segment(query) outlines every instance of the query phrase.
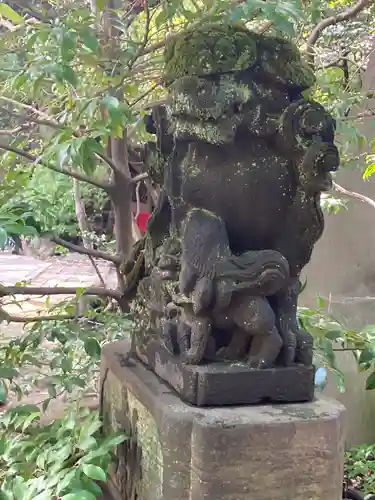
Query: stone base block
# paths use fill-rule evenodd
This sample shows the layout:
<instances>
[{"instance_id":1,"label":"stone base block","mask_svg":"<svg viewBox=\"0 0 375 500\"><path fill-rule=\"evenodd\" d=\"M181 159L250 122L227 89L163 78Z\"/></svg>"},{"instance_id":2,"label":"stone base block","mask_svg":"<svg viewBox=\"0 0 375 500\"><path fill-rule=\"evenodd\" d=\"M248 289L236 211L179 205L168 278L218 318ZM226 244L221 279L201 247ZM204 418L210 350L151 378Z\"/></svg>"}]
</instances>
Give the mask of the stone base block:
<instances>
[{"instance_id":1,"label":"stone base block","mask_svg":"<svg viewBox=\"0 0 375 500\"><path fill-rule=\"evenodd\" d=\"M173 388L184 401L199 406L213 406L254 404L274 402L279 403L288 403L312 401L314 396L314 381L315 367L298 365L259 370L250 369L245 363L216 362L199 366L195 365L186 365L173 356L162 346L156 341L148 343L145 356L139 355L140 359Z\"/></svg>"},{"instance_id":2,"label":"stone base block","mask_svg":"<svg viewBox=\"0 0 375 500\"><path fill-rule=\"evenodd\" d=\"M102 355L102 405L105 429L125 432L130 438L116 449L117 460L112 469L109 485L113 498L119 500L274 500L282 499L299 500L341 500L344 450L343 406L333 401L320 398L308 403L274 405L203 408L193 407L181 401L175 392L139 361L124 366L117 353L124 352L125 342L117 342L104 347Z\"/></svg>"}]
</instances>

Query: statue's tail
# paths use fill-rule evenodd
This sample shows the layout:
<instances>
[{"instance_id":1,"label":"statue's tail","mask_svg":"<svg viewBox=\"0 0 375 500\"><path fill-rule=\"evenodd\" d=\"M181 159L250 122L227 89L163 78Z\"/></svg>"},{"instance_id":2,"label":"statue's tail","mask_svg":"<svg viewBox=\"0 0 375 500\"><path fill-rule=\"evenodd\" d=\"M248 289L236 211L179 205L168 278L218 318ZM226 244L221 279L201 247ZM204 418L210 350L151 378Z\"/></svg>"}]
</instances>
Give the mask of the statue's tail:
<instances>
[{"instance_id":1,"label":"statue's tail","mask_svg":"<svg viewBox=\"0 0 375 500\"><path fill-rule=\"evenodd\" d=\"M271 296L281 289L290 276L289 264L285 257L279 252L272 250L262 250L258 251L250 251L238 256L232 255L217 265L216 272L216 279L226 282L226 291L233 293L244 291L252 293L256 296Z\"/></svg>"}]
</instances>

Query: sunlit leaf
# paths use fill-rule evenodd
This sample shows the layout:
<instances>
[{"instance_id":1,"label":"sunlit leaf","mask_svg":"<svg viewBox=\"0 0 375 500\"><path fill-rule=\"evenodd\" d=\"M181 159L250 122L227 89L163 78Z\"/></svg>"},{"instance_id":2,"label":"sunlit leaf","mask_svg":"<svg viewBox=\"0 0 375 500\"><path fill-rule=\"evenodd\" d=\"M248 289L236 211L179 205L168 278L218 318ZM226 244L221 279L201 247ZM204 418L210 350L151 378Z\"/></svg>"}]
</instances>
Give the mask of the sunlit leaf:
<instances>
[{"instance_id":1,"label":"sunlit leaf","mask_svg":"<svg viewBox=\"0 0 375 500\"><path fill-rule=\"evenodd\" d=\"M371 390L375 389L375 372L373 372L367 377L366 384L366 390Z\"/></svg>"},{"instance_id":2,"label":"sunlit leaf","mask_svg":"<svg viewBox=\"0 0 375 500\"><path fill-rule=\"evenodd\" d=\"M86 476L93 480L105 482L106 480L106 473L100 467L90 464L84 464L82 468L83 471Z\"/></svg>"},{"instance_id":3,"label":"sunlit leaf","mask_svg":"<svg viewBox=\"0 0 375 500\"><path fill-rule=\"evenodd\" d=\"M86 351L91 357L95 358L100 359L101 352L101 348L99 342L94 338L89 337L85 340L84 345Z\"/></svg>"},{"instance_id":4,"label":"sunlit leaf","mask_svg":"<svg viewBox=\"0 0 375 500\"><path fill-rule=\"evenodd\" d=\"M8 379L12 379L18 376L19 374L19 372L13 368L4 367L0 367L0 378Z\"/></svg>"},{"instance_id":5,"label":"sunlit leaf","mask_svg":"<svg viewBox=\"0 0 375 500\"><path fill-rule=\"evenodd\" d=\"M8 235L6 231L3 227L0 227L0 249L4 247L7 241L8 237Z\"/></svg>"},{"instance_id":6,"label":"sunlit leaf","mask_svg":"<svg viewBox=\"0 0 375 500\"><path fill-rule=\"evenodd\" d=\"M7 19L13 23L19 25L17 24L21 24L24 22L24 18L18 13L5 3L1 2L0 5L0 16L1 16Z\"/></svg>"}]
</instances>

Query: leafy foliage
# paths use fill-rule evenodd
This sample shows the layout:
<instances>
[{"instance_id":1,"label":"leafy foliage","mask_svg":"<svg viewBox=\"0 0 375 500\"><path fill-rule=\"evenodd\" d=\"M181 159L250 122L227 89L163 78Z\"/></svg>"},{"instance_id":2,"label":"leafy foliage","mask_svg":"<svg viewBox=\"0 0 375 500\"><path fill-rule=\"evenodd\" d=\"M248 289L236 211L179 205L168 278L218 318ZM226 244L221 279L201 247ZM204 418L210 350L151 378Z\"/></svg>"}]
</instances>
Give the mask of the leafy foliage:
<instances>
[{"instance_id":1,"label":"leafy foliage","mask_svg":"<svg viewBox=\"0 0 375 500\"><path fill-rule=\"evenodd\" d=\"M0 421L0 496L6 500L49 500L56 497L68 500L94 500L103 493L96 481L106 481L108 467L113 459L112 452L114 447L126 440L126 435L103 437L100 433L101 421L97 412L92 412L87 409L74 409L64 417L42 426L39 421L41 413L37 406L25 405L8 412Z\"/></svg>"},{"instance_id":2,"label":"leafy foliage","mask_svg":"<svg viewBox=\"0 0 375 500\"><path fill-rule=\"evenodd\" d=\"M64 498L97 498L102 493L95 481L105 481L113 447L127 438L123 435L104 438L100 434L101 422L98 411L93 412L80 408L77 404L91 391L97 393L101 346L107 342L123 336L123 330L129 330L129 319L125 317L120 321L118 314L89 310L86 319L79 321L40 322L26 328L24 336L4 343L0 346L0 378L11 400L14 393L21 402L23 397L36 387L48 391L47 397L37 405L23 405L14 407L0 417L0 490L5 500L49 500L56 496ZM51 403L65 394L70 394L71 410L67 416L54 420L50 425L40 421ZM59 304L58 311L70 312L74 304L68 301L65 305Z\"/></svg>"},{"instance_id":3,"label":"leafy foliage","mask_svg":"<svg viewBox=\"0 0 375 500\"><path fill-rule=\"evenodd\" d=\"M13 207L9 210L5 205L0 208L0 249L3 249L9 237L13 235L35 235L37 232L35 227L30 222L33 218L32 213L24 211L21 206L17 211L17 207Z\"/></svg>"},{"instance_id":4,"label":"leafy foliage","mask_svg":"<svg viewBox=\"0 0 375 500\"><path fill-rule=\"evenodd\" d=\"M319 297L317 310L301 307L299 309L299 319L301 326L312 334L314 338L315 360L316 365L328 368L335 376L338 386L341 391L345 391L344 377L342 373L339 369L336 362L336 352L345 351L352 353L360 372L368 372L366 383L366 389L371 390L375 389L375 325L369 325L360 331L357 331L348 327L330 314L326 312L326 304L324 300Z\"/></svg>"},{"instance_id":5,"label":"leafy foliage","mask_svg":"<svg viewBox=\"0 0 375 500\"><path fill-rule=\"evenodd\" d=\"M366 495L375 494L375 445L369 445L365 444L354 448L348 451L345 455L345 473L349 484L362 491Z\"/></svg>"}]
</instances>

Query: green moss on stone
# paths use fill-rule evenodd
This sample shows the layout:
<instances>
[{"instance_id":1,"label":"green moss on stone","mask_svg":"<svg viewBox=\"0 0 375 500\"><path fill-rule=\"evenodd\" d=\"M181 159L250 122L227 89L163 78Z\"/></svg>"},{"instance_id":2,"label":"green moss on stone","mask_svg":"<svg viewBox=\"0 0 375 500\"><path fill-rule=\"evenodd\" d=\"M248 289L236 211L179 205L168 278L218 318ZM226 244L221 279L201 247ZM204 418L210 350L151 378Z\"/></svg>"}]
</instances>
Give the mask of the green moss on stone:
<instances>
[{"instance_id":1,"label":"green moss on stone","mask_svg":"<svg viewBox=\"0 0 375 500\"><path fill-rule=\"evenodd\" d=\"M216 23L212 24L206 24L186 30L171 40L167 42L165 52L165 63L164 78L166 83L170 84L175 80L184 76L204 76L246 69L254 64L257 59L257 39L255 35L244 28L233 24Z\"/></svg>"}]
</instances>

